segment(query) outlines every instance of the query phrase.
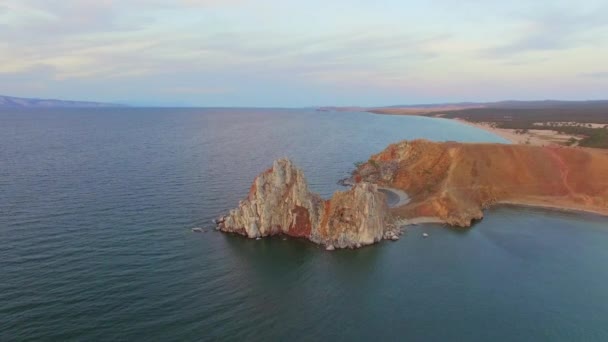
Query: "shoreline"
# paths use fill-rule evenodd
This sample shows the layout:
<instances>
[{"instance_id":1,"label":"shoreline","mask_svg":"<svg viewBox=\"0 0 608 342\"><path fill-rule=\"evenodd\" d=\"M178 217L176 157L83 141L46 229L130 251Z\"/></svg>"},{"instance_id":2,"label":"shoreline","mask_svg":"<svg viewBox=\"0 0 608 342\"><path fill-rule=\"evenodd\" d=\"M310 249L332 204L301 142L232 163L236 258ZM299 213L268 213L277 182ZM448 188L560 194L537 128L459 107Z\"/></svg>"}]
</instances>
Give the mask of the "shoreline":
<instances>
[{"instance_id":1,"label":"shoreline","mask_svg":"<svg viewBox=\"0 0 608 342\"><path fill-rule=\"evenodd\" d=\"M579 214L591 214L603 217L608 217L608 211L580 208L575 208L549 204L538 204L522 201L499 201L487 209L499 207L513 207L539 209ZM395 219L395 224L402 226L406 226L429 223L435 223L448 224L447 222L438 217L432 216L422 216L408 219L402 218ZM398 189L378 186L378 191L387 192L399 197L399 201L395 203L389 203L389 208L393 209L407 204L412 200L405 191Z\"/></svg>"},{"instance_id":2,"label":"shoreline","mask_svg":"<svg viewBox=\"0 0 608 342\"><path fill-rule=\"evenodd\" d=\"M378 186L378 191L383 192L387 197L387 203L389 207L390 208L394 208L406 205L411 201L411 199L407 193L405 191L398 189L386 187ZM397 201L394 203L389 202L389 195L385 193L387 193L391 194L396 197L397 197Z\"/></svg>"},{"instance_id":3,"label":"shoreline","mask_svg":"<svg viewBox=\"0 0 608 342\"><path fill-rule=\"evenodd\" d=\"M481 124L471 122L463 119L457 118L453 119L447 118L448 120L452 120L460 123L466 125L477 128L496 135L499 136L513 144L518 144L517 140L512 136L512 133L507 132L504 130Z\"/></svg>"},{"instance_id":4,"label":"shoreline","mask_svg":"<svg viewBox=\"0 0 608 342\"><path fill-rule=\"evenodd\" d=\"M430 223L446 224L446 222L438 217L431 216L425 217L427 216L420 216L422 217L417 217L408 219L400 218L395 220L395 224L401 227L416 225L421 224L432 224Z\"/></svg>"},{"instance_id":5,"label":"shoreline","mask_svg":"<svg viewBox=\"0 0 608 342\"><path fill-rule=\"evenodd\" d=\"M500 201L484 210L484 218L485 216L485 211L496 208L505 207L512 207L517 209L521 209L525 208L546 210L580 215L582 214L593 215L604 218L608 218L608 211L603 211L590 209L566 207L548 204L535 204L527 202L509 201ZM453 228L465 228L452 225L438 217L434 217L421 216L408 219L402 218L395 219L395 224L401 227L403 227L421 224L443 224Z\"/></svg>"},{"instance_id":6,"label":"shoreline","mask_svg":"<svg viewBox=\"0 0 608 342\"><path fill-rule=\"evenodd\" d=\"M515 147L523 145L554 148L565 148L587 151L579 153L597 153L597 149L592 149L576 146L576 143L569 147L567 141L572 138L576 139L581 137L564 134L560 134L556 131L528 129L524 133L520 130L501 128L497 128L495 124L490 122L472 122L459 117L451 118L442 117L438 112L434 115L386 113L371 111L367 113L388 115L422 116L435 119L449 119L468 126L483 130L506 140L505 144L511 145ZM502 200L498 199L491 205L487 209L503 206L508 206L544 210L559 211L565 213L595 215L608 218L608 207L604 206L605 202L600 197L600 202L586 201L579 203L571 198L567 199L546 197L542 198L529 198L524 197L520 199L508 199ZM409 219L401 218L395 219L395 223L401 226L414 225L421 223L439 223L457 227L460 223L452 223L452 218L443 219L430 211L428 216L420 217L407 215ZM550 149L552 156L558 159L558 165L550 164L555 168L566 168L560 172L562 178L567 177L569 169L573 169L574 165L564 165L564 160L557 151L563 151ZM400 206L391 206L391 210L402 206L407 208L407 203ZM486 210L482 209L482 217L486 214ZM582 189L583 193L588 190ZM544 181L539 178L540 183ZM528 151L524 149L522 153ZM552 161L550 157L548 162Z\"/></svg>"},{"instance_id":7,"label":"shoreline","mask_svg":"<svg viewBox=\"0 0 608 342\"><path fill-rule=\"evenodd\" d=\"M573 135L561 134L555 131L528 130L528 133L523 133L519 134L514 132L517 130L492 127L489 123L480 123L468 121L460 118L447 118L448 120L452 120L457 122L489 132L506 140L513 144L522 144L538 146L567 146L563 144L571 138L577 138Z\"/></svg>"},{"instance_id":8,"label":"shoreline","mask_svg":"<svg viewBox=\"0 0 608 342\"><path fill-rule=\"evenodd\" d=\"M490 122L473 122L460 118L445 118L438 112L432 115L427 115L417 112L413 112L409 114L397 113L387 113L370 110L365 111L368 113L379 115L404 116L421 116L429 118L453 120L462 124L477 128L489 132L502 138L513 144L521 144L539 146L565 146L569 139L574 138L578 140L579 137L573 135L561 134L556 131L540 130L528 130L528 132L519 134L513 129L509 129L493 127ZM577 145L574 143L573 147Z\"/></svg>"},{"instance_id":9,"label":"shoreline","mask_svg":"<svg viewBox=\"0 0 608 342\"><path fill-rule=\"evenodd\" d=\"M604 217L608 217L608 210L604 211L591 209L579 208L575 208L556 205L548 204L536 204L528 202L518 201L498 201L495 206L511 206L527 208L532 208L549 210L581 214L591 214Z\"/></svg>"}]
</instances>

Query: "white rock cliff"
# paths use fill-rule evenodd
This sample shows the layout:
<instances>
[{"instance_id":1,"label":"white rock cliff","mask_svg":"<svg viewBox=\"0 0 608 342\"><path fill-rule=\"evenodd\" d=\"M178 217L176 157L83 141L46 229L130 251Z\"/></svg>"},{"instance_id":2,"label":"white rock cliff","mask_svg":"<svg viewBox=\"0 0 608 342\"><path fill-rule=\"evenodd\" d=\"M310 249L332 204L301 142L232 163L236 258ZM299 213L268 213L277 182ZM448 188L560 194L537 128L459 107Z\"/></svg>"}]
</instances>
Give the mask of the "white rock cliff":
<instances>
[{"instance_id":1,"label":"white rock cliff","mask_svg":"<svg viewBox=\"0 0 608 342\"><path fill-rule=\"evenodd\" d=\"M218 227L221 231L240 234L252 238L264 237L282 234L290 236L306 238L316 243L332 248L354 248L375 243L385 238L394 240L399 231L393 225L384 194L379 192L376 185L368 183L359 183L349 190L335 193L330 200L325 201L320 196L309 191L303 172L294 166L290 160L281 159L274 162L272 168L257 176L246 199L241 201L238 208L231 210L228 215L219 220Z\"/></svg>"}]
</instances>

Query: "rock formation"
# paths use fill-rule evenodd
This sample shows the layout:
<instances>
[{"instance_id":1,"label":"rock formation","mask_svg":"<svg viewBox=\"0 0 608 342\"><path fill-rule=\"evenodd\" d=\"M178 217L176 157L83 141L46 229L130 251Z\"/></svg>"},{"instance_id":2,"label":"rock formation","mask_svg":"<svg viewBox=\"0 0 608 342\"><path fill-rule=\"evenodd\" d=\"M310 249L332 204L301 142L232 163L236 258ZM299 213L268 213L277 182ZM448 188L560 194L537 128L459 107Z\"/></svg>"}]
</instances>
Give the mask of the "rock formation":
<instances>
[{"instance_id":1,"label":"rock formation","mask_svg":"<svg viewBox=\"0 0 608 342\"><path fill-rule=\"evenodd\" d=\"M495 204L505 203L587 211L608 215L608 150L497 144L470 144L450 142L439 143L422 140L413 140L393 144L360 165L344 183L354 185L349 191L335 193L330 200L323 200L320 196L309 191L303 173L287 159L274 161L273 167L259 175L255 180L246 199L240 202L239 206L217 222L219 230L256 238L282 234L295 237L306 238L316 243L326 245L327 249L360 247L386 239L397 240L401 231L394 225L395 219L423 222L444 222L451 225L465 227L482 218L484 209ZM388 209L385 195L378 191L378 186L406 191L411 200L395 208Z\"/></svg>"},{"instance_id":2,"label":"rock formation","mask_svg":"<svg viewBox=\"0 0 608 342\"><path fill-rule=\"evenodd\" d=\"M389 145L385 150L371 157L369 161L360 165L353 173L352 182L369 182L405 191L412 198L409 203L398 208L391 209L393 216L405 219L431 219L457 226L469 226L473 221L483 218L483 209L498 203L506 203L589 211L608 215L608 150L499 144L472 144L449 142L439 143L422 140L413 140Z\"/></svg>"},{"instance_id":3,"label":"rock formation","mask_svg":"<svg viewBox=\"0 0 608 342\"><path fill-rule=\"evenodd\" d=\"M222 231L240 234L252 238L257 238L282 234L294 237L306 238L316 243L326 245L328 249L359 247L377 242L384 238L397 239L398 231L392 223L384 194L379 192L376 185L364 182L360 182L348 191L335 193L330 200L323 200L320 196L309 191L303 172L297 168L286 158L274 162L272 167L255 178L246 200L240 202L238 208L231 210L229 214L218 221L218 228Z\"/></svg>"}]
</instances>

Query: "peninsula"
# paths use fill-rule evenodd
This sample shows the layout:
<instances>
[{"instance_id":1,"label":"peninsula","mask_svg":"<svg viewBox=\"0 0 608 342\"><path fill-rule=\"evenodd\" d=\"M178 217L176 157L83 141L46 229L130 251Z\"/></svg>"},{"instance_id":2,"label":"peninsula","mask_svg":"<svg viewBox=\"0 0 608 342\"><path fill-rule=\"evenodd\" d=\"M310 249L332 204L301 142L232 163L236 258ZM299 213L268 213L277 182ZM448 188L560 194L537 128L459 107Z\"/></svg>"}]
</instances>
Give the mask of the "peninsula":
<instances>
[{"instance_id":1,"label":"peninsula","mask_svg":"<svg viewBox=\"0 0 608 342\"><path fill-rule=\"evenodd\" d=\"M246 198L227 215L217 220L217 230L257 238L282 234L307 239L330 248L356 248L386 239L397 240L401 233L400 226L411 223L439 222L458 227L468 227L476 220L483 219L483 210L497 204L511 204L582 211L608 215L608 151L602 149L479 143L433 142L425 140L413 140L393 144L356 167L347 183L353 185L350 190L336 193L328 201L309 191L303 173L288 160L284 159L275 161L272 167L256 177ZM385 192L392 190L396 193L404 192L410 197L389 208Z\"/></svg>"},{"instance_id":2,"label":"peninsula","mask_svg":"<svg viewBox=\"0 0 608 342\"><path fill-rule=\"evenodd\" d=\"M483 209L502 203L585 211L608 215L608 151L600 149L567 147L477 143L435 142L424 140L413 140L389 145L385 150L373 156L365 163L361 163L353 173L352 183L367 182L404 191L412 198L406 205L392 209L392 214L405 222L426 221L442 222L456 226L466 227L483 217Z\"/></svg>"}]
</instances>

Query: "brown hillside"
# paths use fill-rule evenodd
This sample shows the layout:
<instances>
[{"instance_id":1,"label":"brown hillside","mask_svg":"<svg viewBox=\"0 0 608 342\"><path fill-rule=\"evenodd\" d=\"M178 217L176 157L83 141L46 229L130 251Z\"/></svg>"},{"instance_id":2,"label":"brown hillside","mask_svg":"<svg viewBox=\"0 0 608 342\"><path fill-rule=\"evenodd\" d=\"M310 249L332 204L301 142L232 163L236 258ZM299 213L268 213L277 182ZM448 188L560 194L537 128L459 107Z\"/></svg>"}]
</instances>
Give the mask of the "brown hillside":
<instances>
[{"instance_id":1,"label":"brown hillside","mask_svg":"<svg viewBox=\"0 0 608 342\"><path fill-rule=\"evenodd\" d=\"M483 218L482 209L496 203L510 203L590 211L608 214L608 151L592 149L496 144L437 143L423 140L401 142L388 146L384 151L371 157L370 161L360 166L355 172L355 179L375 182L385 186L402 189L413 198L408 205L393 209L395 215L405 218L434 217L453 225L468 226L472 220Z\"/></svg>"}]
</instances>

